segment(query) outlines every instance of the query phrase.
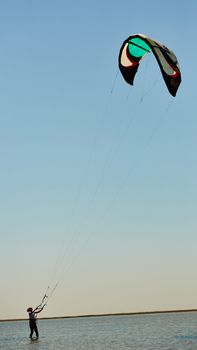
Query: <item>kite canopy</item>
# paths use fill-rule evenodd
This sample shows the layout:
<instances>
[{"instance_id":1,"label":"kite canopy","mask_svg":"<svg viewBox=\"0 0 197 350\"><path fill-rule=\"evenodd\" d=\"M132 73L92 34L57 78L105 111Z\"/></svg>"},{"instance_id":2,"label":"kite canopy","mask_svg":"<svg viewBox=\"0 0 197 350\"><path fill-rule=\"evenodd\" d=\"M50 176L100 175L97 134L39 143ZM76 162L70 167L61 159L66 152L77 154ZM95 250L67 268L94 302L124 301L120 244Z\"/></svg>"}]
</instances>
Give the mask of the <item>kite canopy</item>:
<instances>
[{"instance_id":1,"label":"kite canopy","mask_svg":"<svg viewBox=\"0 0 197 350\"><path fill-rule=\"evenodd\" d=\"M174 53L164 45L142 34L134 34L136 35L129 36L124 42L120 50L119 57L119 67L122 74L125 80L128 84L133 85L134 78L141 60L148 53L152 51L160 67L160 69L167 87L169 91L172 96L176 96L177 91L179 86L181 82L181 75L179 65L176 57Z\"/></svg>"}]
</instances>

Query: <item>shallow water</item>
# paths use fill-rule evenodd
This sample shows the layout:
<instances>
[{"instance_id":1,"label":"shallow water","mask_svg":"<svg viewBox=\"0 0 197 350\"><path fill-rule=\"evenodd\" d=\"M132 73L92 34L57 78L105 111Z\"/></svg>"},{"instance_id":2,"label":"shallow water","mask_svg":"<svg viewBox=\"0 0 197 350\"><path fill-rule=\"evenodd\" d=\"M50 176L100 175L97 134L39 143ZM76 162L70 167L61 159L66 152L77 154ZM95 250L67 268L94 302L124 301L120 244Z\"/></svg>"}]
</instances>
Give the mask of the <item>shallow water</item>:
<instances>
[{"instance_id":1,"label":"shallow water","mask_svg":"<svg viewBox=\"0 0 197 350\"><path fill-rule=\"evenodd\" d=\"M40 320L38 324L40 340L31 342L28 337L29 336L28 321L6 322L0 323L0 349L5 350L46 350L86 350L123 350L127 349L144 350L197 350L197 312L179 313L155 314L126 316L115 316L65 319L51 320Z\"/></svg>"}]
</instances>

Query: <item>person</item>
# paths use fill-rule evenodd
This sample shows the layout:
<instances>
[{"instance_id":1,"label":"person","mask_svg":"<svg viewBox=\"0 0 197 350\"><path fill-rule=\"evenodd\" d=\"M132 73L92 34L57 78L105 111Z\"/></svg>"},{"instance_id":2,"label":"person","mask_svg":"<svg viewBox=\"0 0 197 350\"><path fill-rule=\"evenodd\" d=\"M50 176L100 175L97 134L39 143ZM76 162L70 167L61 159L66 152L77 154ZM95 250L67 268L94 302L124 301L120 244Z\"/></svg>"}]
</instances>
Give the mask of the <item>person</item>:
<instances>
[{"instance_id":1,"label":"person","mask_svg":"<svg viewBox=\"0 0 197 350\"><path fill-rule=\"evenodd\" d=\"M37 326L36 321L37 321L36 314L40 313L43 309L43 307L37 307L33 310L32 306L31 308L30 306L27 310L27 311L29 314L29 319L30 335L30 339L33 339L33 333L35 332L37 340L39 337L39 335Z\"/></svg>"}]
</instances>

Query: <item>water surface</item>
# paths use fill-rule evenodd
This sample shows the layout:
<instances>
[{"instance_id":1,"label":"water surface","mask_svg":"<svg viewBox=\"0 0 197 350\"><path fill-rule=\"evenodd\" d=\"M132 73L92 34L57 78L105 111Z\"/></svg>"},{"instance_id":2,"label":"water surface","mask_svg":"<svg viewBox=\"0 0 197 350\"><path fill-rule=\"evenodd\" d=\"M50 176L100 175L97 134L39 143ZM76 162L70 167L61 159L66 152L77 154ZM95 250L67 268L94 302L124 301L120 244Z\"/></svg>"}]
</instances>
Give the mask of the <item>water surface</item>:
<instances>
[{"instance_id":1,"label":"water surface","mask_svg":"<svg viewBox=\"0 0 197 350\"><path fill-rule=\"evenodd\" d=\"M156 314L136 315L76 318L45 320L39 320L38 325L40 336L40 340L32 342L29 338L29 334L28 321L4 322L0 322L0 349L5 350L46 350L107 350L124 350L128 349L141 350L197 350L197 312L190 312L188 313L172 313Z\"/></svg>"}]
</instances>

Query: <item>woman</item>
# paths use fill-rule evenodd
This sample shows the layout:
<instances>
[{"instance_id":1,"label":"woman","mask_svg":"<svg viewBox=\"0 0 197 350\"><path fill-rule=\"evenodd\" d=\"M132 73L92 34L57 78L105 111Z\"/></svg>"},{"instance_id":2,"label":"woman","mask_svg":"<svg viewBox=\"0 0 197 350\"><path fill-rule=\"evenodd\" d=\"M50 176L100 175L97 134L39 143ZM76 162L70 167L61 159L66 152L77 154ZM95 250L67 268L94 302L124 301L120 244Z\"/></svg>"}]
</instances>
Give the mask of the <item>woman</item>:
<instances>
[{"instance_id":1,"label":"woman","mask_svg":"<svg viewBox=\"0 0 197 350\"><path fill-rule=\"evenodd\" d=\"M36 314L40 313L43 309L43 307L39 308L38 307L33 310L32 306L31 308L30 306L27 310L27 311L29 314L29 318L30 334L30 338L33 339L32 337L34 332L36 333L37 340L39 337L39 335L37 326L36 321L37 321L36 316Z\"/></svg>"}]
</instances>

